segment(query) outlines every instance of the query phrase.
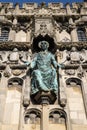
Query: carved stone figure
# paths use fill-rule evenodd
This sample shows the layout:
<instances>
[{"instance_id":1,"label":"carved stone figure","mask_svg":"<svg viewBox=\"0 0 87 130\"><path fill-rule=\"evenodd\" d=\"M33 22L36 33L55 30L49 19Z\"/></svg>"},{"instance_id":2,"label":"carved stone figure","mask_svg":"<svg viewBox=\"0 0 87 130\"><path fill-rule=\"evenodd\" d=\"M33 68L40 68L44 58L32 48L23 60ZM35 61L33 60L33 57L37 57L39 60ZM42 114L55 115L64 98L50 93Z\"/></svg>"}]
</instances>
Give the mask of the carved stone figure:
<instances>
[{"instance_id":1,"label":"carved stone figure","mask_svg":"<svg viewBox=\"0 0 87 130\"><path fill-rule=\"evenodd\" d=\"M43 36L43 37L47 34L51 35L51 34L47 28L47 26L45 22L42 22L40 25L40 29L36 32L36 36L40 35L39 34Z\"/></svg>"},{"instance_id":2,"label":"carved stone figure","mask_svg":"<svg viewBox=\"0 0 87 130\"><path fill-rule=\"evenodd\" d=\"M9 61L14 62L16 62L17 63L19 59L19 55L18 50L17 48L14 48L12 53L10 55L9 53L8 59L9 57Z\"/></svg>"},{"instance_id":3,"label":"carved stone figure","mask_svg":"<svg viewBox=\"0 0 87 130\"><path fill-rule=\"evenodd\" d=\"M55 59L53 54L48 51L49 43L46 41L41 41L41 43L40 41L38 45L41 49L42 50L38 53L37 54L34 59L30 64L30 68L32 69L31 78L31 94L34 94L40 91L46 92L53 91L55 93L57 93L58 89L57 75L56 70L59 65L59 67L62 66L58 64ZM25 63L29 64L28 62Z\"/></svg>"},{"instance_id":4,"label":"carved stone figure","mask_svg":"<svg viewBox=\"0 0 87 130\"><path fill-rule=\"evenodd\" d=\"M77 50L76 47L72 47L71 51L68 57L67 56L68 61L69 59L71 64L75 64L78 63L79 64L82 60L83 62L83 58L82 57Z\"/></svg>"}]
</instances>

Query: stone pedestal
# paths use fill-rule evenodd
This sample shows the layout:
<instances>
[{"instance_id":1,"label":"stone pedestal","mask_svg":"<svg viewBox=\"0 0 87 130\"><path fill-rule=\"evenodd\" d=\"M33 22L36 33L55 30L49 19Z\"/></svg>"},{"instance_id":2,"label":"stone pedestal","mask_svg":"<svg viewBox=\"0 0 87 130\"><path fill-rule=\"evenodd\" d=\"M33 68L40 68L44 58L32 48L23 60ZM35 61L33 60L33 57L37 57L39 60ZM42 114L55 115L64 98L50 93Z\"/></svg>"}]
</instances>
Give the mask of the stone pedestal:
<instances>
[{"instance_id":1,"label":"stone pedestal","mask_svg":"<svg viewBox=\"0 0 87 130\"><path fill-rule=\"evenodd\" d=\"M42 112L43 110L41 117L42 117L41 124L41 128L39 129L44 130L49 130L49 105L44 105L43 103L42 108Z\"/></svg>"},{"instance_id":2,"label":"stone pedestal","mask_svg":"<svg viewBox=\"0 0 87 130\"><path fill-rule=\"evenodd\" d=\"M39 92L36 94L32 96L34 101L38 104L53 104L55 102L56 98L56 94L53 92L49 92L51 91L47 92Z\"/></svg>"}]
</instances>

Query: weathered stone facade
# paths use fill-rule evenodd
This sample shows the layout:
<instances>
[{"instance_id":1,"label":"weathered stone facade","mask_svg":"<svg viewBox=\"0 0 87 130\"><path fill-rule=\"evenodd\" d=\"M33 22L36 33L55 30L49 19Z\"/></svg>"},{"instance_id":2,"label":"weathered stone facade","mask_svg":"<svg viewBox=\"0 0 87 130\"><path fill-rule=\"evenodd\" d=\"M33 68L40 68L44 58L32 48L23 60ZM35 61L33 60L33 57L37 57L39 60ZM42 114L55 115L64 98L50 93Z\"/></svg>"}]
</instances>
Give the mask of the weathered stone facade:
<instances>
[{"instance_id":1,"label":"weathered stone facade","mask_svg":"<svg viewBox=\"0 0 87 130\"><path fill-rule=\"evenodd\" d=\"M39 5L35 3L27 3L23 4L22 9L17 3L14 7L12 3L0 3L0 130L61 130L87 130L87 1L82 3L72 3L72 7L67 3L64 7L63 3L49 3L48 6L44 3ZM34 58L35 54L39 52L38 43L43 40L48 41L50 45L49 51L55 55L57 61L64 64L64 68L59 68L58 72L58 81L59 85L58 92L58 97L55 99L54 95L40 93L40 95L33 97L30 96L31 84L31 79L29 75L26 75L28 71L28 67L24 63L23 61L30 61ZM47 99L52 102L41 102L42 98L41 99L41 94L47 97L46 101Z\"/></svg>"}]
</instances>

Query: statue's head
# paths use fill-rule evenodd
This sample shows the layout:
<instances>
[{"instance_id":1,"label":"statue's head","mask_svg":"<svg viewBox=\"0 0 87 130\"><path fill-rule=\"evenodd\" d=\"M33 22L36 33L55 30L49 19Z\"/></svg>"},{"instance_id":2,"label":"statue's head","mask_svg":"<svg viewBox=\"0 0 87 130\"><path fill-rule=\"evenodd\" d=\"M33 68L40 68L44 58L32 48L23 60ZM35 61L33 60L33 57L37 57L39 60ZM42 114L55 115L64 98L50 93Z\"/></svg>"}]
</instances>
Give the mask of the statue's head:
<instances>
[{"instance_id":1,"label":"statue's head","mask_svg":"<svg viewBox=\"0 0 87 130\"><path fill-rule=\"evenodd\" d=\"M38 43L39 49L40 47L43 51L44 50L48 49L49 45L50 44L46 41L42 41Z\"/></svg>"}]
</instances>

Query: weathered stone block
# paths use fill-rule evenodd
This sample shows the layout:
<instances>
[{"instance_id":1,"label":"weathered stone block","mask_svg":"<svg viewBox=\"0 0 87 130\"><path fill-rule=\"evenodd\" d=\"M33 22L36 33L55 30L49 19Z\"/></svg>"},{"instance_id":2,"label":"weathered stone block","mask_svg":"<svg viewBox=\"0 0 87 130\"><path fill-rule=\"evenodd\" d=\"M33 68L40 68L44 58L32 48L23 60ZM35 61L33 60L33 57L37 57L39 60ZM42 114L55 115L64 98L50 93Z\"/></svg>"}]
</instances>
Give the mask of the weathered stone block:
<instances>
[{"instance_id":1,"label":"weathered stone block","mask_svg":"<svg viewBox=\"0 0 87 130\"><path fill-rule=\"evenodd\" d=\"M87 130L87 125L78 125L72 124L72 130Z\"/></svg>"}]
</instances>

